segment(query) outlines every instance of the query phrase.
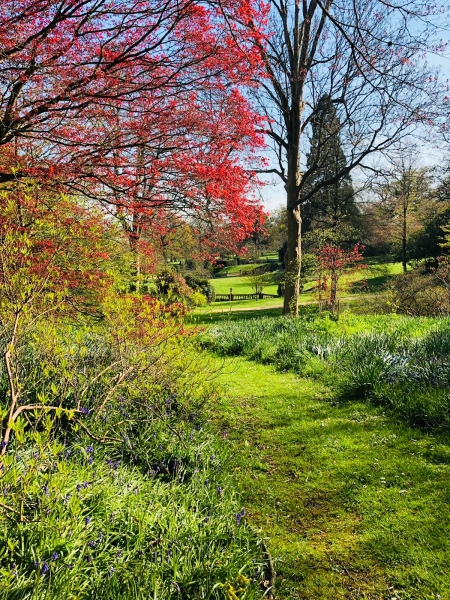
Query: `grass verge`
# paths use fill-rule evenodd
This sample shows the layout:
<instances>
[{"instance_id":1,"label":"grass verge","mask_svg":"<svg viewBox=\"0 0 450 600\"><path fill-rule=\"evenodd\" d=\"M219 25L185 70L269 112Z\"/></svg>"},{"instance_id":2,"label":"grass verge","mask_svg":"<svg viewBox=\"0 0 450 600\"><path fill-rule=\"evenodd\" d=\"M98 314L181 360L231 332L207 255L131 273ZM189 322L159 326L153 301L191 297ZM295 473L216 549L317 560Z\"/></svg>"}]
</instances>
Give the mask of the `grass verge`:
<instances>
[{"instance_id":1,"label":"grass verge","mask_svg":"<svg viewBox=\"0 0 450 600\"><path fill-rule=\"evenodd\" d=\"M427 600L450 597L450 578L449 503L450 450L448 439L419 432L385 414L381 408L358 402L340 404L330 400L330 392L323 384L240 358L216 358L216 363L224 368L218 380L224 391L221 403L215 410L215 423L234 450L235 486L242 494L251 522L270 536L269 548L274 558L278 575L277 596L279 600L328 600L340 598L354 599Z\"/></svg>"}]
</instances>

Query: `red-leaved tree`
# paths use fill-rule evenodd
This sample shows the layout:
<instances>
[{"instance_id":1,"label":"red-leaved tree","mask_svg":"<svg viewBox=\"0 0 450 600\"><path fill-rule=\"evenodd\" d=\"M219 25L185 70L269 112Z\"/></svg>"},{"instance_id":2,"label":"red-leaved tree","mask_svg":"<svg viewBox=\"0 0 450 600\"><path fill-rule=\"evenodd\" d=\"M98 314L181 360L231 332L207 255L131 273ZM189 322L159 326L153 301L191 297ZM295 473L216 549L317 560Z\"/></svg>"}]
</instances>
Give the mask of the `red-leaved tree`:
<instances>
[{"instance_id":1,"label":"red-leaved tree","mask_svg":"<svg viewBox=\"0 0 450 600\"><path fill-rule=\"evenodd\" d=\"M250 191L255 176L250 163L264 139L255 131L261 121L240 91L243 85L254 85L253 78L261 72L260 57L253 42L263 43L261 33L239 24L264 13L264 7L252 0L232 0L225 5L195 0L138 1L131 4L124 0L62 0L58 2L29 0L4 0L0 21L0 183L26 176L36 178L43 184L76 192L101 201L127 220L135 242L148 212L161 207L176 212L240 225L249 228L258 206Z\"/></svg>"},{"instance_id":2,"label":"red-leaved tree","mask_svg":"<svg viewBox=\"0 0 450 600\"><path fill-rule=\"evenodd\" d=\"M364 270L367 266L363 262L363 257L361 252L365 247L357 243L351 250L346 250L340 247L327 244L317 251L317 275L318 273L317 287L319 295L319 302L324 302L327 308L330 312L335 313L337 309L337 304L339 288L339 283L344 275L350 275Z\"/></svg>"}]
</instances>

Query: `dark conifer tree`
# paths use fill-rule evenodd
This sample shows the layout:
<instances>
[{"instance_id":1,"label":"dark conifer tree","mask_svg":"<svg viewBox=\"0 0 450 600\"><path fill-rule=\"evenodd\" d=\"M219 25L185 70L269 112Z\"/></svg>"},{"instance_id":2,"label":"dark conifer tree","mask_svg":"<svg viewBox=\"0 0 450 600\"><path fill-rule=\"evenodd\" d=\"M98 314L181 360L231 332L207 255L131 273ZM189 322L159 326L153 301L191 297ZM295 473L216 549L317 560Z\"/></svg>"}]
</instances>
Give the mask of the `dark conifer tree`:
<instances>
[{"instance_id":1,"label":"dark conifer tree","mask_svg":"<svg viewBox=\"0 0 450 600\"><path fill-rule=\"evenodd\" d=\"M355 203L355 198L351 175L347 174L335 183L321 188L302 206L302 223L304 232L322 230L327 242L341 242L349 241L349 233L356 224L359 214L359 210ZM319 100L316 113L312 121L312 131L311 146L307 158L307 171L311 169L312 174L305 183L304 194L308 192L322 182L333 178L346 167L346 159L341 145L340 134L340 123L330 96L324 94Z\"/></svg>"}]
</instances>

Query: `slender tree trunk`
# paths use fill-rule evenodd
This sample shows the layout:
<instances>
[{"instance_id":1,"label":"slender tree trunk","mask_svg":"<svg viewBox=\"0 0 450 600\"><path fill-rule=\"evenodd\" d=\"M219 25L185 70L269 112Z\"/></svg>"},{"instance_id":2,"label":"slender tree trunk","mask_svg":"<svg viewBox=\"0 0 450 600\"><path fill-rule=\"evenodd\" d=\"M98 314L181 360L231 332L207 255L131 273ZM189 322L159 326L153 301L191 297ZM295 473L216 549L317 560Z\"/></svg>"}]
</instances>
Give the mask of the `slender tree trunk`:
<instances>
[{"instance_id":1,"label":"slender tree trunk","mask_svg":"<svg viewBox=\"0 0 450 600\"><path fill-rule=\"evenodd\" d=\"M402 260L403 272L406 273L407 271L407 204L404 200L403 205L403 212L402 235Z\"/></svg>"},{"instance_id":2,"label":"slender tree trunk","mask_svg":"<svg viewBox=\"0 0 450 600\"><path fill-rule=\"evenodd\" d=\"M288 236L287 251L285 257L285 288L283 314L287 315L298 316L298 304L300 284L301 258L301 222L300 205L293 210L287 209Z\"/></svg>"},{"instance_id":3,"label":"slender tree trunk","mask_svg":"<svg viewBox=\"0 0 450 600\"><path fill-rule=\"evenodd\" d=\"M329 306L330 312L334 314L336 310L337 290L337 279L338 279L336 271L334 269L332 270L331 279L330 299Z\"/></svg>"},{"instance_id":4,"label":"slender tree trunk","mask_svg":"<svg viewBox=\"0 0 450 600\"><path fill-rule=\"evenodd\" d=\"M299 202L299 186L301 178L300 163L301 118L303 107L301 86L296 82L293 86L292 93L293 99L290 113L288 134L289 140L289 150L287 154L288 165L286 190L287 194L287 251L285 259L285 290L283 311L284 315L298 316L298 306L299 298L302 251L301 246L302 237L301 224L301 210Z\"/></svg>"},{"instance_id":5,"label":"slender tree trunk","mask_svg":"<svg viewBox=\"0 0 450 600\"><path fill-rule=\"evenodd\" d=\"M141 289L141 258L140 254L137 250L135 256L135 261L136 277L135 282L136 288L136 292L140 293Z\"/></svg>"}]
</instances>

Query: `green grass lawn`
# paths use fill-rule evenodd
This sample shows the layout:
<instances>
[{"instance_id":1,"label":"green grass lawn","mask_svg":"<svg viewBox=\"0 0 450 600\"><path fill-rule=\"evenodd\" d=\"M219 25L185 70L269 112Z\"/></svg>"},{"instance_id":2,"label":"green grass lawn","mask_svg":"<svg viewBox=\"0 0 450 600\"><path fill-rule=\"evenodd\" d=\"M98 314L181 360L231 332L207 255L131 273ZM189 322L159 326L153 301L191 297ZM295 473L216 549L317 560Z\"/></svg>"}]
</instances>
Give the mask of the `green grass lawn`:
<instances>
[{"instance_id":1,"label":"green grass lawn","mask_svg":"<svg viewBox=\"0 0 450 600\"><path fill-rule=\"evenodd\" d=\"M283 300L278 298L270 298L272 299L225 302L216 302L204 307L196 308L187 320L191 323L215 323L226 320L236 320L254 318L265 316L277 316L281 314ZM367 291L372 294L379 292L389 277L401 273L401 263L388 263L383 265L371 265L364 273L368 286ZM213 279L209 280L219 294L228 294L231 286L233 293L253 293L251 287L245 277L232 277L234 278ZM317 312L317 308L309 305L317 302L317 297L312 289L315 285L315 281L311 280L305 283L303 292L300 297L300 314L311 314ZM341 305L343 310L350 308L354 302L364 298L367 292L362 293L359 291L355 293L350 290L342 300ZM277 283L264 288L264 293L277 294ZM360 276L353 276L354 281L361 280Z\"/></svg>"},{"instance_id":2,"label":"green grass lawn","mask_svg":"<svg viewBox=\"0 0 450 600\"><path fill-rule=\"evenodd\" d=\"M233 293L250 294L255 292L245 276L241 277L219 278L211 279L210 282L213 286L216 292L220 294L229 294L232 287ZM274 283L264 288L264 293L272 294L276 294L277 292L278 283Z\"/></svg>"},{"instance_id":3,"label":"green grass lawn","mask_svg":"<svg viewBox=\"0 0 450 600\"><path fill-rule=\"evenodd\" d=\"M241 271L248 271L250 272L256 268L262 267L260 263L248 263L250 264L235 265L223 267L219 272L221 274L229 274L238 273Z\"/></svg>"},{"instance_id":4,"label":"green grass lawn","mask_svg":"<svg viewBox=\"0 0 450 600\"><path fill-rule=\"evenodd\" d=\"M238 358L215 358L216 364L222 370L217 380L223 391L221 405L215 408L214 419L223 436L228 438L234 452L235 487L242 493L249 520L269 537L268 546L274 560L278 575L277 600L309 599L314 600L356 599L425 600L450 598L450 514L448 507L450 500L450 447L447 439L432 436L406 426L385 414L382 409L358 402L339 404L331 401L329 391L320 383Z\"/></svg>"},{"instance_id":5,"label":"green grass lawn","mask_svg":"<svg viewBox=\"0 0 450 600\"><path fill-rule=\"evenodd\" d=\"M254 292L247 277L243 276L242 277L222 278L211 279L210 282L216 290L216 293L222 294L226 294L230 293L230 288L233 288L233 293L240 294L250 294ZM283 273L278 272L273 274L273 278L274 282L264 288L264 293L271 294L277 294L278 282L283 279ZM316 282L311 280L304 284L304 290L306 293L302 294L302 299L312 287L314 287ZM309 300L314 298L312 294L310 294Z\"/></svg>"},{"instance_id":6,"label":"green grass lawn","mask_svg":"<svg viewBox=\"0 0 450 600\"><path fill-rule=\"evenodd\" d=\"M401 263L385 263L387 264L371 265L361 273L350 275L342 278L341 284L356 283L366 280L368 286L368 290L373 293L378 292L390 277L400 274L402 271ZM245 276L240 277L210 279L210 283L214 286L216 293L223 294L228 294L231 287L234 293L252 293L253 291L250 284ZM308 293L315 285L315 279L311 278L304 283L304 292L301 299L302 301L313 300L315 297L313 293ZM282 273L276 273L274 276L274 283L264 288L264 293L277 294L278 279L283 279ZM231 273L231 269L239 270L239 267L227 267ZM257 265L245 265L244 267L251 267L255 268Z\"/></svg>"}]
</instances>

